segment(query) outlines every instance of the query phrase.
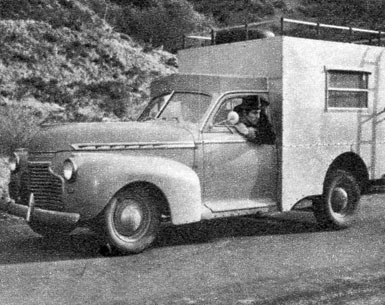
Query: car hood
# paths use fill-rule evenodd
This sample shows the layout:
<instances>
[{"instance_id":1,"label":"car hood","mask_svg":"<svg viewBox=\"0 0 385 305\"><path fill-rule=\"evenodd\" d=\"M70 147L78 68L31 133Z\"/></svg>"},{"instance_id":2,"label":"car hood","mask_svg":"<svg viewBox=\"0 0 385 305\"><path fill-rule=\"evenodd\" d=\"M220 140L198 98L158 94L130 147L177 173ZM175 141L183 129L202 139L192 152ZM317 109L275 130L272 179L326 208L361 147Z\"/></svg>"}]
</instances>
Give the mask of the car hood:
<instances>
[{"instance_id":1,"label":"car hood","mask_svg":"<svg viewBox=\"0 0 385 305\"><path fill-rule=\"evenodd\" d=\"M55 125L43 128L31 141L27 149L31 152L53 152L66 151L94 145L114 145L118 146L127 145L147 145L147 147L153 145L175 145L182 144L194 146L194 141L193 132L182 124L171 122L155 121L153 122L135 122L101 123L82 123Z\"/></svg>"}]
</instances>

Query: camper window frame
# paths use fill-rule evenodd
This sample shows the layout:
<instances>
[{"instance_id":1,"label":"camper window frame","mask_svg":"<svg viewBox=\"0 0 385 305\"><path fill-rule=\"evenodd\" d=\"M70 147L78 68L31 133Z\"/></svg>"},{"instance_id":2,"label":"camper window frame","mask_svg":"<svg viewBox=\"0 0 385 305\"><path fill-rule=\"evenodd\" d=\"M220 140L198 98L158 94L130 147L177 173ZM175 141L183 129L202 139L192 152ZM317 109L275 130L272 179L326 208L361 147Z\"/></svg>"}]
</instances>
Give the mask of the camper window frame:
<instances>
[{"instance_id":1,"label":"camper window frame","mask_svg":"<svg viewBox=\"0 0 385 305\"><path fill-rule=\"evenodd\" d=\"M358 68L350 68L342 67L344 68L329 67L325 67L326 94L326 104L325 102L326 111L368 111L369 107L369 77L371 72L367 70ZM330 100L329 96L330 92L336 92L359 93L365 93L366 101L365 106L361 107L338 107L330 105ZM364 88L344 87L332 87L330 83L330 75L334 72L350 74L360 74L365 77Z\"/></svg>"}]
</instances>

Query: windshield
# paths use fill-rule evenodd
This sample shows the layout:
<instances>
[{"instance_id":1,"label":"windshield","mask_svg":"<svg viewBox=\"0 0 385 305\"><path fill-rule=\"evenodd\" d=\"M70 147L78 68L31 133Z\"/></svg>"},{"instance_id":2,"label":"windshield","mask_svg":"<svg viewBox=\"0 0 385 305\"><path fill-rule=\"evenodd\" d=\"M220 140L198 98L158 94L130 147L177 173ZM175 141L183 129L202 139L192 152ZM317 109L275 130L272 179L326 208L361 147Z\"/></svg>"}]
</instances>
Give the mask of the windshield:
<instances>
[{"instance_id":1,"label":"windshield","mask_svg":"<svg viewBox=\"0 0 385 305\"><path fill-rule=\"evenodd\" d=\"M146 107L140 116L139 115L138 121L146 120L151 119L155 119L160 111L163 107L166 101L170 98L171 94L166 94L155 98L151 100L151 101Z\"/></svg>"},{"instance_id":2,"label":"windshield","mask_svg":"<svg viewBox=\"0 0 385 305\"><path fill-rule=\"evenodd\" d=\"M166 95L153 99L143 112L139 119L140 120L159 118L166 120L175 120L179 122L183 122L196 123L200 121L210 104L211 100L211 96L205 94L177 92L170 97L170 95Z\"/></svg>"}]
</instances>

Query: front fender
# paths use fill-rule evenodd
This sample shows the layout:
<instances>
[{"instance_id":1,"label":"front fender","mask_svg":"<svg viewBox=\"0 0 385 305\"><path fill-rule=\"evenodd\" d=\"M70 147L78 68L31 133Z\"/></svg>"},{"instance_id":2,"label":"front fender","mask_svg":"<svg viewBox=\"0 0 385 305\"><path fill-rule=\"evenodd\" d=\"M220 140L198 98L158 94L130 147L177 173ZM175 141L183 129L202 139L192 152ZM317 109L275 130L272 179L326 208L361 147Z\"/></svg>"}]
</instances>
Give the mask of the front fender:
<instances>
[{"instance_id":1,"label":"front fender","mask_svg":"<svg viewBox=\"0 0 385 305\"><path fill-rule=\"evenodd\" d=\"M148 156L131 156L115 154L88 154L76 155L72 157L78 168L77 174L77 178L75 182L66 184L67 196L68 201L72 202L76 202L76 208L84 220L91 219L101 212L112 197L121 189L131 183L136 182L147 182L152 184L159 188L165 196L168 202L171 214L171 219L174 224L181 224L200 221L201 217L201 191L199 179L196 173L189 167L181 163L167 158Z\"/></svg>"}]
</instances>

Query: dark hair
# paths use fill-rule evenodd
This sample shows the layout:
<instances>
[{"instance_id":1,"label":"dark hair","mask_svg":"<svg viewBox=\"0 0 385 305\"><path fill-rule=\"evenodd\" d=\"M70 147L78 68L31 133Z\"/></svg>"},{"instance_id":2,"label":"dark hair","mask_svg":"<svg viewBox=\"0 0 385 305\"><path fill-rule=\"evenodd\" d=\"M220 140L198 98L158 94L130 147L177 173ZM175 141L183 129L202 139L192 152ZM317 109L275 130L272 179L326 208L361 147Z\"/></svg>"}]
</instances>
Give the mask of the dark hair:
<instances>
[{"instance_id":1,"label":"dark hair","mask_svg":"<svg viewBox=\"0 0 385 305\"><path fill-rule=\"evenodd\" d=\"M248 113L253 110L257 109L258 110L269 105L268 101L261 97L255 96L248 96L243 98L243 100L241 104L234 107L234 111L240 114L245 110L247 114Z\"/></svg>"}]
</instances>

